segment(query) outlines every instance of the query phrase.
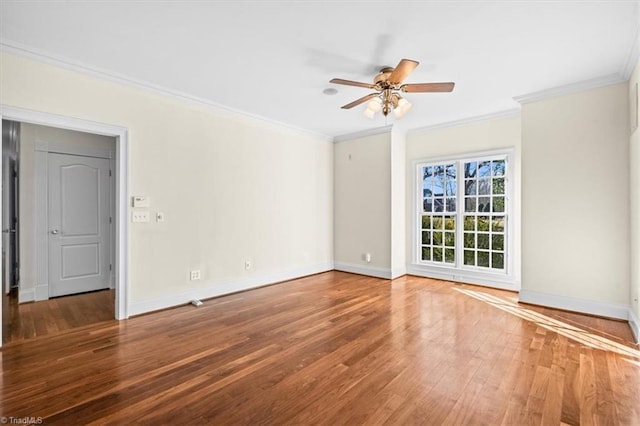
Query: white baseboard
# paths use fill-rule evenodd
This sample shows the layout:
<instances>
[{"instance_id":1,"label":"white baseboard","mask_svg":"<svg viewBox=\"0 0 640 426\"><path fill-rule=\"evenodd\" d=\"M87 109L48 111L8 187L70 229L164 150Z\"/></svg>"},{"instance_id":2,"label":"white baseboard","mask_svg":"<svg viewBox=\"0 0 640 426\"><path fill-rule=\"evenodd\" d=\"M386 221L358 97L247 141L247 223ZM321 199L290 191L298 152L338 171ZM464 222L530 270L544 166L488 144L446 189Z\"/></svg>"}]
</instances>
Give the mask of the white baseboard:
<instances>
[{"instance_id":1,"label":"white baseboard","mask_svg":"<svg viewBox=\"0 0 640 426\"><path fill-rule=\"evenodd\" d=\"M21 289L19 290L18 299L18 303L32 302L35 301L35 290L36 289L33 288L29 289Z\"/></svg>"},{"instance_id":2,"label":"white baseboard","mask_svg":"<svg viewBox=\"0 0 640 426\"><path fill-rule=\"evenodd\" d=\"M597 302L576 298L536 292L522 289L519 294L519 301L522 302L571 311L588 314L618 319L629 320L630 307L626 305L621 305L602 302Z\"/></svg>"},{"instance_id":3,"label":"white baseboard","mask_svg":"<svg viewBox=\"0 0 640 426\"><path fill-rule=\"evenodd\" d=\"M403 267L394 268L392 269L391 274L391 279L394 279L407 274L407 270L406 266L401 266Z\"/></svg>"},{"instance_id":4,"label":"white baseboard","mask_svg":"<svg viewBox=\"0 0 640 426\"><path fill-rule=\"evenodd\" d=\"M35 301L39 301L48 300L49 298L49 289L48 285L38 285L34 288L35 292Z\"/></svg>"},{"instance_id":5,"label":"white baseboard","mask_svg":"<svg viewBox=\"0 0 640 426\"><path fill-rule=\"evenodd\" d=\"M128 315L133 316L186 304L195 299L202 300L259 287L306 276L333 270L335 265L331 262L315 265L295 269L279 273L257 276L245 279L222 282L210 283L204 287L197 288L192 290L152 299L144 300L130 303L128 309Z\"/></svg>"},{"instance_id":6,"label":"white baseboard","mask_svg":"<svg viewBox=\"0 0 640 426\"><path fill-rule=\"evenodd\" d=\"M346 272L369 276L386 279L392 279L393 271L389 268L381 268L354 264L342 262L334 262L334 269L338 271Z\"/></svg>"},{"instance_id":7,"label":"white baseboard","mask_svg":"<svg viewBox=\"0 0 640 426\"><path fill-rule=\"evenodd\" d=\"M630 306L628 309L628 321L633 334L634 334L635 339L636 343L640 344L640 320L636 314Z\"/></svg>"}]
</instances>

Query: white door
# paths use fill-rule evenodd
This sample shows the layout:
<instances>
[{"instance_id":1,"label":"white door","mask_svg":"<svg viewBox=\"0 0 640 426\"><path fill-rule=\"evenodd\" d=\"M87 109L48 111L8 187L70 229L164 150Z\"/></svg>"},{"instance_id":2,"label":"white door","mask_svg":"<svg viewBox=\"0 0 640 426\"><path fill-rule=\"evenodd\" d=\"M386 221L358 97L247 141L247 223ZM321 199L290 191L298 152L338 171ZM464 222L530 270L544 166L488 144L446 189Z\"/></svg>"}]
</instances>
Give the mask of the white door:
<instances>
[{"instance_id":1,"label":"white door","mask_svg":"<svg viewBox=\"0 0 640 426\"><path fill-rule=\"evenodd\" d=\"M64 154L48 153L48 209L49 237L49 297L71 294L108 288L110 273L110 234L109 204L110 198L109 159Z\"/></svg>"}]
</instances>

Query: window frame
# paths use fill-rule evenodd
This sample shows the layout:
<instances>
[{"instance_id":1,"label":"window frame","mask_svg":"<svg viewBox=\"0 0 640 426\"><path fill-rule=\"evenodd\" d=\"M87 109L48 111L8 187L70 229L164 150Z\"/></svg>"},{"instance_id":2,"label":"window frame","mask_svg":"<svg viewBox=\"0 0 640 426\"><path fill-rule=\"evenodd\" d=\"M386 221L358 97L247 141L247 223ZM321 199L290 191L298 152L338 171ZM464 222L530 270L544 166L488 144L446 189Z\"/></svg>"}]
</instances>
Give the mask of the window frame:
<instances>
[{"instance_id":1,"label":"window frame","mask_svg":"<svg viewBox=\"0 0 640 426\"><path fill-rule=\"evenodd\" d=\"M413 183L411 224L412 238L411 261L408 267L408 272L416 275L484 285L500 288L519 289L516 273L516 269L517 244L516 225L519 218L514 215L519 212L515 190L515 148L507 148L495 150L475 152L415 160L412 169ZM506 161L505 180L505 205L504 269L497 270L492 268L464 265L464 239L465 189L464 162L494 161L502 159ZM422 261L421 256L423 201L423 167L448 164L456 164L456 213L432 212L430 214L452 215L456 216L455 243L455 260L453 264L441 262ZM493 211L486 214L492 215Z\"/></svg>"}]
</instances>

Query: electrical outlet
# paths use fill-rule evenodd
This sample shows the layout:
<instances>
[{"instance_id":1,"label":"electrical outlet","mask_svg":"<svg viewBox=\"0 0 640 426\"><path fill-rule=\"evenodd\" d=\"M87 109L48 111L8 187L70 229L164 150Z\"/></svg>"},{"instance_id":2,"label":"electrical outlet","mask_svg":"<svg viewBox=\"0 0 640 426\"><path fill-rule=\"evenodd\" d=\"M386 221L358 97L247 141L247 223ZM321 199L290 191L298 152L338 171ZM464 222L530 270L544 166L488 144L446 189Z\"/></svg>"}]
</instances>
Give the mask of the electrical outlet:
<instances>
[{"instance_id":1,"label":"electrical outlet","mask_svg":"<svg viewBox=\"0 0 640 426\"><path fill-rule=\"evenodd\" d=\"M245 270L250 270L252 266L252 264L251 260L245 260L244 264Z\"/></svg>"},{"instance_id":2,"label":"electrical outlet","mask_svg":"<svg viewBox=\"0 0 640 426\"><path fill-rule=\"evenodd\" d=\"M147 211L133 211L132 214L132 222L137 223L149 222L149 212Z\"/></svg>"},{"instance_id":3,"label":"electrical outlet","mask_svg":"<svg viewBox=\"0 0 640 426\"><path fill-rule=\"evenodd\" d=\"M192 270L190 273L190 277L191 281L198 280L202 279L201 278L201 274L200 270Z\"/></svg>"},{"instance_id":4,"label":"electrical outlet","mask_svg":"<svg viewBox=\"0 0 640 426\"><path fill-rule=\"evenodd\" d=\"M371 254L369 253L365 253L364 256L364 260L368 263L372 262L371 261Z\"/></svg>"}]
</instances>

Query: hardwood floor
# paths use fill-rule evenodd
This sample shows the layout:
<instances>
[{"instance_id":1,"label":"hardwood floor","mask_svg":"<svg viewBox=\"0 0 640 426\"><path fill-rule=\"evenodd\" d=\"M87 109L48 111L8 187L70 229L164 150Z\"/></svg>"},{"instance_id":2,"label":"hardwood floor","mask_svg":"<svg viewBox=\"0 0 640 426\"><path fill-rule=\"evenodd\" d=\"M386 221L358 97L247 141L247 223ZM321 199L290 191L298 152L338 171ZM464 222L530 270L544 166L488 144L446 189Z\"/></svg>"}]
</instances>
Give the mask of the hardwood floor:
<instances>
[{"instance_id":1,"label":"hardwood floor","mask_svg":"<svg viewBox=\"0 0 640 426\"><path fill-rule=\"evenodd\" d=\"M626 323L514 304L517 294L415 277L404 277L391 281L337 272L331 272L211 300L199 308L187 306L120 321L101 322L74 330L7 344L2 350L0 413L6 417L42 416L44 424L502 424L640 424L640 355Z\"/></svg>"},{"instance_id":2,"label":"hardwood floor","mask_svg":"<svg viewBox=\"0 0 640 426\"><path fill-rule=\"evenodd\" d=\"M115 318L114 305L115 290L102 290L83 294L60 297L38 302L19 304L15 293L4 299L3 314L4 318L3 325L3 343L6 344L62 332L81 327L88 326L105 321L111 321Z\"/></svg>"}]
</instances>

